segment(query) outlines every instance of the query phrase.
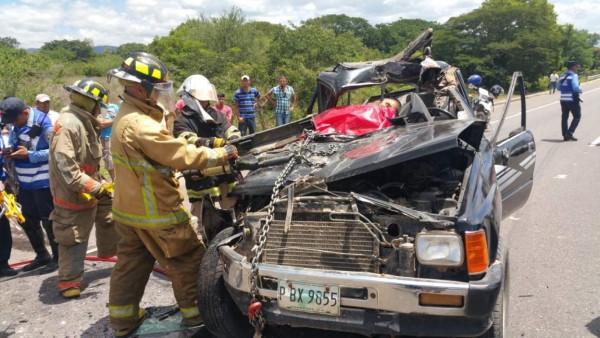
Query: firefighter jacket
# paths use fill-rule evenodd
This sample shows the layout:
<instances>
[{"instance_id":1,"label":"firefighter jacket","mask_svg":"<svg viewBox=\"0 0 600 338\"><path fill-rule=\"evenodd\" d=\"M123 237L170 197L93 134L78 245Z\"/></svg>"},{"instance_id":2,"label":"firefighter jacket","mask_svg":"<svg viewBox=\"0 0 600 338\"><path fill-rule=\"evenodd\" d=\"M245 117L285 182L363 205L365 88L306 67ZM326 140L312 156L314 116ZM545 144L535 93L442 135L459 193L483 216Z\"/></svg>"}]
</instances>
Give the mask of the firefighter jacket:
<instances>
[{"instance_id":1,"label":"firefighter jacket","mask_svg":"<svg viewBox=\"0 0 600 338\"><path fill-rule=\"evenodd\" d=\"M242 137L237 127L233 126L223 113L217 111L211 107L205 107L206 111L214 120L216 124L203 122L198 114L186 106L182 114L178 116L174 123L174 136L177 137L190 133L201 138L219 137L228 141ZM219 186L223 183L227 183L228 193L232 190L236 182L236 175L230 174L208 177L203 177L194 172L184 171L184 175L188 197L191 202L199 201L203 197L207 195L213 198L219 198L221 194Z\"/></svg>"},{"instance_id":2,"label":"firefighter jacket","mask_svg":"<svg viewBox=\"0 0 600 338\"><path fill-rule=\"evenodd\" d=\"M142 228L165 228L190 220L189 212L183 206L183 195L179 190L174 168L179 170L194 169L200 170L210 167L221 166L227 163L227 153L224 148L214 149L189 145L185 139L175 138L161 123L165 114L160 106L152 106L125 93L120 97L123 101L119 113L114 121L111 145L116 180L113 201L113 219L122 224Z\"/></svg>"},{"instance_id":3,"label":"firefighter jacket","mask_svg":"<svg viewBox=\"0 0 600 338\"><path fill-rule=\"evenodd\" d=\"M63 108L54 128L54 135L51 140L49 161L50 186L55 206L71 210L80 210L92 208L99 202L95 199L88 200L81 193L95 193L101 186L101 177L99 173L99 168L102 151L101 146L98 140L99 134L99 124L90 113L74 105Z\"/></svg>"}]
</instances>

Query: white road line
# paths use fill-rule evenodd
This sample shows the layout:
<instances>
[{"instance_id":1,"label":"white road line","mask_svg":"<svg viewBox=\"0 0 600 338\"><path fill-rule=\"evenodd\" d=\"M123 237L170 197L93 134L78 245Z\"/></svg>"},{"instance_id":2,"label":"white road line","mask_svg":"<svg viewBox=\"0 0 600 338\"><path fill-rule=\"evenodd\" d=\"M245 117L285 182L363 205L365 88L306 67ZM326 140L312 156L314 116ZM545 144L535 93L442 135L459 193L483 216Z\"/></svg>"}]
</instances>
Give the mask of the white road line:
<instances>
[{"instance_id":1,"label":"white road line","mask_svg":"<svg viewBox=\"0 0 600 338\"><path fill-rule=\"evenodd\" d=\"M598 137L598 138L593 141L593 142L589 144L590 147L599 146L600 144L600 137Z\"/></svg>"},{"instance_id":2,"label":"white road line","mask_svg":"<svg viewBox=\"0 0 600 338\"><path fill-rule=\"evenodd\" d=\"M558 100L551 102L551 103L527 110L527 113L544 108L548 106L555 105L555 104L561 102ZM519 113L514 114L506 117L505 121L506 120L516 117L520 117L521 115L520 111ZM593 92L599 90L600 90L600 88L597 88L586 92L582 94L582 96L586 94L587 93ZM501 120L496 120L491 122L489 123L491 124L497 123Z\"/></svg>"},{"instance_id":3,"label":"white road line","mask_svg":"<svg viewBox=\"0 0 600 338\"><path fill-rule=\"evenodd\" d=\"M553 178L555 179L564 179L568 176L567 175L561 174L562 175L558 175Z\"/></svg>"}]
</instances>

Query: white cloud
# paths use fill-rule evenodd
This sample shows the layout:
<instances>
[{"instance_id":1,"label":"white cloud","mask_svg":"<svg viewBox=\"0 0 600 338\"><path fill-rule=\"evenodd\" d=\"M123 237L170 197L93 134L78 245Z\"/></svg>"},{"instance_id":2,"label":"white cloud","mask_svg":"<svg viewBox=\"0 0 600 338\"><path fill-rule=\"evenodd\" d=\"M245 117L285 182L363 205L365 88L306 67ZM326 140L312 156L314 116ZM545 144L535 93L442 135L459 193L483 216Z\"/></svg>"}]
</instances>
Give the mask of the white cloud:
<instances>
[{"instance_id":1,"label":"white cloud","mask_svg":"<svg viewBox=\"0 0 600 338\"><path fill-rule=\"evenodd\" d=\"M597 17L598 13L598 9L600 9L600 1L596 0L580 0L574 3L562 0L555 2L554 7L555 7L555 11L558 15L557 21L560 24L572 23L577 29L585 29L592 33L600 33L600 24Z\"/></svg>"},{"instance_id":2,"label":"white cloud","mask_svg":"<svg viewBox=\"0 0 600 338\"><path fill-rule=\"evenodd\" d=\"M24 48L39 47L46 42L63 39L92 39L95 45L118 45L129 42L150 43L155 36L166 35L173 29L188 19L203 14L209 16L218 16L229 10L234 6L241 8L247 19L284 24L292 23L297 24L304 20L328 14L343 14L367 19L372 24L392 22L402 18L409 19L416 18L443 23L451 17L466 13L480 6L482 0L441 0L419 1L377 0L370 1L358 0L257 0L253 1L229 0L160 0L22 0L9 3L0 2L0 10L3 14L3 21L0 27L0 37L15 37ZM600 25L595 17L600 0L582 0L575 2L568 0L551 0L555 5L559 23L574 23L576 28L600 33Z\"/></svg>"}]
</instances>

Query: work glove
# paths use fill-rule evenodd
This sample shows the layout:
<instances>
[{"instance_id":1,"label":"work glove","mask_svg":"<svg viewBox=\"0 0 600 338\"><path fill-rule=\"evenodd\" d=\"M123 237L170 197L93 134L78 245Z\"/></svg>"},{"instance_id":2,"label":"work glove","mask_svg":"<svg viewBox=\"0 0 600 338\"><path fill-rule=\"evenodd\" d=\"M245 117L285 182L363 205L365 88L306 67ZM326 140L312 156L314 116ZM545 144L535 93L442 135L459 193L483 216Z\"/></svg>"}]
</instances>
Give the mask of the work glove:
<instances>
[{"instance_id":1,"label":"work glove","mask_svg":"<svg viewBox=\"0 0 600 338\"><path fill-rule=\"evenodd\" d=\"M225 139L220 138L216 137L204 138L201 137L196 140L195 145L198 147L203 146L211 148L220 148L225 146L227 142Z\"/></svg>"},{"instance_id":2,"label":"work glove","mask_svg":"<svg viewBox=\"0 0 600 338\"><path fill-rule=\"evenodd\" d=\"M227 154L227 159L230 160L238 158L238 152L236 147L232 145L227 145L223 148L226 150Z\"/></svg>"},{"instance_id":3,"label":"work glove","mask_svg":"<svg viewBox=\"0 0 600 338\"><path fill-rule=\"evenodd\" d=\"M198 142L199 138L195 133L189 132L184 132L179 135L179 138L184 138L187 142L187 144L195 144Z\"/></svg>"},{"instance_id":4,"label":"work glove","mask_svg":"<svg viewBox=\"0 0 600 338\"><path fill-rule=\"evenodd\" d=\"M106 197L112 198L113 184L109 183L102 183L102 184L98 190L93 194L94 198L99 199Z\"/></svg>"}]
</instances>

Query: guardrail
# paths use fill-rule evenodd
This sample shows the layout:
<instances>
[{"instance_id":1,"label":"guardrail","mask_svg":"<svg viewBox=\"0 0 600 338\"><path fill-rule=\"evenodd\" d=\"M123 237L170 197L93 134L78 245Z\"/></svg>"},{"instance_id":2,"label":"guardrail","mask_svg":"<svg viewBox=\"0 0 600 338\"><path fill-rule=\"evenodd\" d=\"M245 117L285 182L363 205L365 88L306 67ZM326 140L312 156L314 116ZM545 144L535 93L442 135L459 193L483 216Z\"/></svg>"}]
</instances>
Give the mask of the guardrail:
<instances>
[{"instance_id":1,"label":"guardrail","mask_svg":"<svg viewBox=\"0 0 600 338\"><path fill-rule=\"evenodd\" d=\"M587 80L590 81L588 80L593 80L599 78L600 78L600 74L596 74L598 75L587 76Z\"/></svg>"}]
</instances>

